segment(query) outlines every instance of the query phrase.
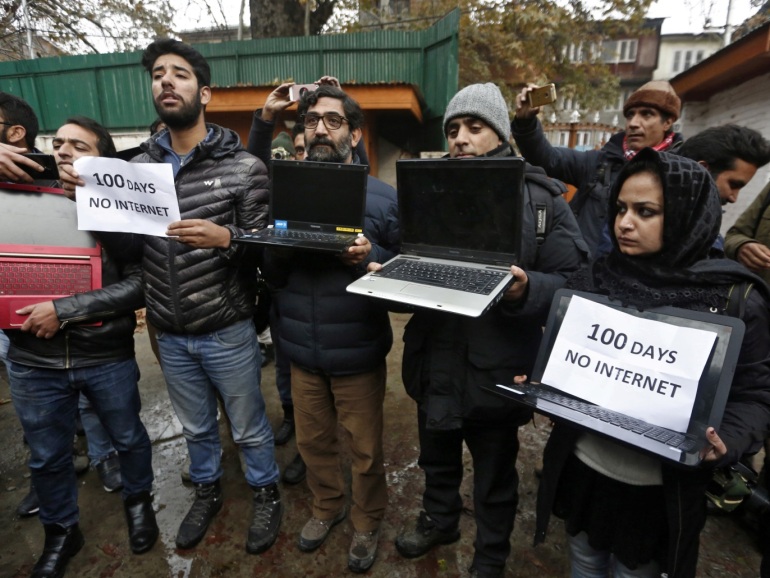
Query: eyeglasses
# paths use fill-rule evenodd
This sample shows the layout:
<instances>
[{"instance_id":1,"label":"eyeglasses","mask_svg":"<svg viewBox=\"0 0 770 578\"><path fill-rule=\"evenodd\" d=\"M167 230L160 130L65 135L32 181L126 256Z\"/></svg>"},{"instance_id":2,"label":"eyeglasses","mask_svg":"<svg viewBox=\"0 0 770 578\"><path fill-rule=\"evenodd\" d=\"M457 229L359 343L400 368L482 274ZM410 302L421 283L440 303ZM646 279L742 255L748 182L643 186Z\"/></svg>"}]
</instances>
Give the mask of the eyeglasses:
<instances>
[{"instance_id":1,"label":"eyeglasses","mask_svg":"<svg viewBox=\"0 0 770 578\"><path fill-rule=\"evenodd\" d=\"M340 128L343 122L348 122L348 119L336 113L328 113L321 115L310 113L302 116L305 128L314 129L318 126L319 121L323 120L325 127L329 130L336 130Z\"/></svg>"},{"instance_id":2,"label":"eyeglasses","mask_svg":"<svg viewBox=\"0 0 770 578\"><path fill-rule=\"evenodd\" d=\"M13 126L15 126L19 123L13 123L4 121L0 121L0 125Z\"/></svg>"}]
</instances>

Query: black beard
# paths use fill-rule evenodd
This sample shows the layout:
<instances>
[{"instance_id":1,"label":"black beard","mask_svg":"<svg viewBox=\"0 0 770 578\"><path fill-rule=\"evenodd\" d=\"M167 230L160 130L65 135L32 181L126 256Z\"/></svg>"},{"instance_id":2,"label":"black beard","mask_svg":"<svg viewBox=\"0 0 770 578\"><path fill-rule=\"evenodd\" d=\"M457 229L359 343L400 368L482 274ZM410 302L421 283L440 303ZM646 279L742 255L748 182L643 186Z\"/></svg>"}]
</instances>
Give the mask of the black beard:
<instances>
[{"instance_id":1,"label":"black beard","mask_svg":"<svg viewBox=\"0 0 770 578\"><path fill-rule=\"evenodd\" d=\"M307 156L307 160L319 162L335 162L342 163L346 162L352 151L352 137L349 135L344 141L338 144L327 137L316 137L311 140L308 149ZM323 148L317 145L325 145Z\"/></svg>"},{"instance_id":2,"label":"black beard","mask_svg":"<svg viewBox=\"0 0 770 578\"><path fill-rule=\"evenodd\" d=\"M176 110L172 110L164 109L154 98L153 101L158 116L169 129L181 130L189 128L195 125L198 120L202 108L202 104L199 92L194 101L188 104L184 103L180 109Z\"/></svg>"}]
</instances>

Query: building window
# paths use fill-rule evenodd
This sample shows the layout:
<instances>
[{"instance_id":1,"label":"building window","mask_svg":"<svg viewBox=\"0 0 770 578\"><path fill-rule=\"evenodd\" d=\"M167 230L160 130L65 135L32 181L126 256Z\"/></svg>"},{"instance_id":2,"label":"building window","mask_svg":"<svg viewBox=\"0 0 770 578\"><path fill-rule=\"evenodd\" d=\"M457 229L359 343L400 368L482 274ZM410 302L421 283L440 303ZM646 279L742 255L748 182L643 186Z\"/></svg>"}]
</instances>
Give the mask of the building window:
<instances>
[{"instance_id":1,"label":"building window","mask_svg":"<svg viewBox=\"0 0 770 578\"><path fill-rule=\"evenodd\" d=\"M559 134L559 145L557 146L567 147L569 143L569 132L565 131L560 131Z\"/></svg>"},{"instance_id":2,"label":"building window","mask_svg":"<svg viewBox=\"0 0 770 578\"><path fill-rule=\"evenodd\" d=\"M673 72L675 73L682 72L699 63L706 57L705 51L701 49L702 50L678 50L674 52Z\"/></svg>"},{"instance_id":3,"label":"building window","mask_svg":"<svg viewBox=\"0 0 770 578\"><path fill-rule=\"evenodd\" d=\"M607 63L618 63L623 62L634 63L637 57L638 39L625 39L614 41L605 41L603 44L603 60Z\"/></svg>"},{"instance_id":4,"label":"building window","mask_svg":"<svg viewBox=\"0 0 770 578\"><path fill-rule=\"evenodd\" d=\"M635 62L637 53L637 39L628 39L626 40L621 40L619 43L619 62Z\"/></svg>"},{"instance_id":5,"label":"building window","mask_svg":"<svg viewBox=\"0 0 770 578\"><path fill-rule=\"evenodd\" d=\"M686 70L690 68L693 64L693 51L689 50L687 50L686 52L685 50L684 61L684 70Z\"/></svg>"}]
</instances>

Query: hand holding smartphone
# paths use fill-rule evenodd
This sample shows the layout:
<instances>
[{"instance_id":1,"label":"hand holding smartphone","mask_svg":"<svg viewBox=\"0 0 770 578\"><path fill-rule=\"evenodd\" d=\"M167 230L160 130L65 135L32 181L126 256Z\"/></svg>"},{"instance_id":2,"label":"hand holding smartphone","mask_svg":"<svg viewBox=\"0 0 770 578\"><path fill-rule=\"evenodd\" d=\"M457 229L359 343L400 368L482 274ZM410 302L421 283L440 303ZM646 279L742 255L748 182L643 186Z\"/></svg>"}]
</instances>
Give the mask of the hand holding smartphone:
<instances>
[{"instance_id":1,"label":"hand holding smartphone","mask_svg":"<svg viewBox=\"0 0 770 578\"><path fill-rule=\"evenodd\" d=\"M59 174L58 167L54 156L40 153L22 153L23 156L32 160L44 168L42 173L27 165L18 164L17 166L23 170L35 180L59 180Z\"/></svg>"},{"instance_id":2,"label":"hand holding smartphone","mask_svg":"<svg viewBox=\"0 0 770 578\"><path fill-rule=\"evenodd\" d=\"M318 88L318 84L294 84L289 89L289 101L298 101L306 92L310 92L314 91Z\"/></svg>"},{"instance_id":3,"label":"hand holding smartphone","mask_svg":"<svg viewBox=\"0 0 770 578\"><path fill-rule=\"evenodd\" d=\"M535 88L527 93L528 101L530 107L535 108L556 102L556 94L555 85L552 83L544 86Z\"/></svg>"}]
</instances>

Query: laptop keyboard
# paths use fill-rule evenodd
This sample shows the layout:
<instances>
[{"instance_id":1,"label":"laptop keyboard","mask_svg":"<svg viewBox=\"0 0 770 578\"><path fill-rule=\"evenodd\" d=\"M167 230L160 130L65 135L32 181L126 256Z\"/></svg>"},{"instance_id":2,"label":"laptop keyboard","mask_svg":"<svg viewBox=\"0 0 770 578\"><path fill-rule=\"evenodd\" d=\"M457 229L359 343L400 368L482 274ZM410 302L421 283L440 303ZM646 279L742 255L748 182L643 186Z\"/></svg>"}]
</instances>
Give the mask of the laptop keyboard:
<instances>
[{"instance_id":1,"label":"laptop keyboard","mask_svg":"<svg viewBox=\"0 0 770 578\"><path fill-rule=\"evenodd\" d=\"M276 238L281 238L293 240L323 242L330 242L349 243L352 238L350 234L342 234L319 232L294 230L274 229L263 229L257 236L265 236ZM244 235L245 239L251 235Z\"/></svg>"},{"instance_id":2,"label":"laptop keyboard","mask_svg":"<svg viewBox=\"0 0 770 578\"><path fill-rule=\"evenodd\" d=\"M546 389L541 388L535 385L516 385L515 388L561 406L569 408L578 412L655 440L683 451L691 451L698 443L695 437L674 432L616 412L611 411L587 402L568 397Z\"/></svg>"},{"instance_id":3,"label":"laptop keyboard","mask_svg":"<svg viewBox=\"0 0 770 578\"><path fill-rule=\"evenodd\" d=\"M400 259L385 266L376 275L388 278L419 283L483 295L489 295L505 276L508 272L483 269L469 268L458 266L404 259Z\"/></svg>"},{"instance_id":4,"label":"laptop keyboard","mask_svg":"<svg viewBox=\"0 0 770 578\"><path fill-rule=\"evenodd\" d=\"M51 263L30 263L0 262L0 295L66 295L84 292L91 290L91 265L87 263L81 264Z\"/></svg>"}]
</instances>

